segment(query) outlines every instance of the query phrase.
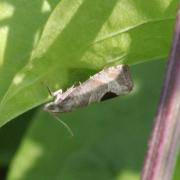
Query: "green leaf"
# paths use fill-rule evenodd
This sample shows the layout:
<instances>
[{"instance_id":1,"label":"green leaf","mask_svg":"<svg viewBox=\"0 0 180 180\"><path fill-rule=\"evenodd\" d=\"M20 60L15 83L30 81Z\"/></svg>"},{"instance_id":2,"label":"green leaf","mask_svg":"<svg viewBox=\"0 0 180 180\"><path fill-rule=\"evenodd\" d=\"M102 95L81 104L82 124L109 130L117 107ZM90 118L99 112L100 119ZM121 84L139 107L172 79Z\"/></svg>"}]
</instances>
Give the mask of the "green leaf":
<instances>
[{"instance_id":1,"label":"green leaf","mask_svg":"<svg viewBox=\"0 0 180 180\"><path fill-rule=\"evenodd\" d=\"M177 161L176 164L174 174L173 180L179 180L180 176L180 170L179 172L180 168L180 151L179 151L176 161Z\"/></svg>"},{"instance_id":2,"label":"green leaf","mask_svg":"<svg viewBox=\"0 0 180 180\"><path fill-rule=\"evenodd\" d=\"M0 172L2 167L7 167L12 159L12 158L17 150L17 149L19 146L20 141L21 141L24 134L29 124L31 119L32 119L35 112L36 111L32 110L25 113L15 119L16 120L11 123L6 124L8 125L2 127L0 131L0 168Z\"/></svg>"},{"instance_id":3,"label":"green leaf","mask_svg":"<svg viewBox=\"0 0 180 180\"><path fill-rule=\"evenodd\" d=\"M31 1L27 0L23 1L19 0L13 1L3 0L5 1L0 1L0 86L1 84L0 91L0 103L4 97L7 92L9 87L11 86L12 80L17 72L29 62L32 51L32 49L36 47L42 30L47 19L51 11L59 0L49 0L47 5L47 1L43 0L42 1L32 0ZM18 114L22 114L22 110L20 113L18 107L13 110ZM0 118L5 118L1 113ZM9 107L3 107L10 111ZM7 121L7 118L2 121ZM16 116L12 116L13 119Z\"/></svg>"},{"instance_id":4,"label":"green leaf","mask_svg":"<svg viewBox=\"0 0 180 180\"><path fill-rule=\"evenodd\" d=\"M13 1L9 1L5 0L0 2L0 35L1 39L0 44L0 82L1 86L0 95L0 100L4 94L7 90L14 76L23 66L27 64L31 55L32 49L36 46L43 27L49 15L51 10L54 6L54 4L58 0L50 0L53 2L49 2L49 9L47 9L48 4L45 4L45 1L41 1L33 0L29 1L27 0L23 2L19 0ZM42 9L46 6L46 10ZM36 21L33 20L36 19Z\"/></svg>"},{"instance_id":5,"label":"green leaf","mask_svg":"<svg viewBox=\"0 0 180 180\"><path fill-rule=\"evenodd\" d=\"M35 116L33 123L23 141L10 167L10 171L7 180L28 180L37 179L50 180L54 179L73 180L109 180L113 179L118 180L138 180L147 145L147 141L152 125L152 119L154 115L160 91L165 61L159 61L132 67L135 84L134 93L127 97L122 97L89 106L88 108L83 108L71 113L64 114L59 117L70 126L75 133L73 138L64 127L55 119L51 116L41 111Z\"/></svg>"},{"instance_id":6,"label":"green leaf","mask_svg":"<svg viewBox=\"0 0 180 180\"><path fill-rule=\"evenodd\" d=\"M13 79L1 101L0 108L0 126L6 123L10 120L26 111L47 101L48 94L45 87L41 84L44 82L53 89L64 88L73 84L77 81L82 80L101 69L105 66L109 66L122 63L131 64L136 64L142 62L166 57L169 50L176 9L177 2L172 0L155 0L146 2L142 0L98 0L94 1L88 0L62 0L56 7L47 21L46 25L39 40L30 56L26 58L26 65Z\"/></svg>"}]
</instances>

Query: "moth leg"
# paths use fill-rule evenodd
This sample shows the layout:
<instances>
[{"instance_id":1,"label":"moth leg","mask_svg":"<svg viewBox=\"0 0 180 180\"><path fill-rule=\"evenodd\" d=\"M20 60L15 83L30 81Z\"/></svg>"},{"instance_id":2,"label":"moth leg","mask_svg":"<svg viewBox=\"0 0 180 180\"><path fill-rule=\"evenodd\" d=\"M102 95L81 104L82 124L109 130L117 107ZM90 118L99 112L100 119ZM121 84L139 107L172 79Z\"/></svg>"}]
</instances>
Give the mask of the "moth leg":
<instances>
[{"instance_id":1,"label":"moth leg","mask_svg":"<svg viewBox=\"0 0 180 180\"><path fill-rule=\"evenodd\" d=\"M53 97L54 95L55 97L62 94L63 93L62 89L60 89L56 91L53 93Z\"/></svg>"},{"instance_id":2,"label":"moth leg","mask_svg":"<svg viewBox=\"0 0 180 180\"><path fill-rule=\"evenodd\" d=\"M94 81L96 78L97 75L98 77L98 73L94 75L89 77L89 79Z\"/></svg>"},{"instance_id":3,"label":"moth leg","mask_svg":"<svg viewBox=\"0 0 180 180\"><path fill-rule=\"evenodd\" d=\"M76 86L72 85L71 87L66 90L66 92L71 92L74 88Z\"/></svg>"}]
</instances>

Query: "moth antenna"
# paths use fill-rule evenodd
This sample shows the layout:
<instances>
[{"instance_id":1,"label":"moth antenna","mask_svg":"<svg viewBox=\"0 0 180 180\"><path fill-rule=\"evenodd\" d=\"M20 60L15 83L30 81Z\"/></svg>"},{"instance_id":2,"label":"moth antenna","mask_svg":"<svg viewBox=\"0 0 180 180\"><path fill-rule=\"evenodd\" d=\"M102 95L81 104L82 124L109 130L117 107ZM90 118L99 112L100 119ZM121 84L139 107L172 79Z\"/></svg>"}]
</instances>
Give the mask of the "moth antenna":
<instances>
[{"instance_id":1,"label":"moth antenna","mask_svg":"<svg viewBox=\"0 0 180 180\"><path fill-rule=\"evenodd\" d=\"M48 92L50 95L50 96L54 97L54 96L51 90L47 84L43 82L42 82L45 87L47 88Z\"/></svg>"},{"instance_id":2,"label":"moth antenna","mask_svg":"<svg viewBox=\"0 0 180 180\"><path fill-rule=\"evenodd\" d=\"M54 96L51 90L48 86L46 86L50 95L53 97L54 97Z\"/></svg>"},{"instance_id":3,"label":"moth antenna","mask_svg":"<svg viewBox=\"0 0 180 180\"><path fill-rule=\"evenodd\" d=\"M53 115L63 126L67 129L71 136L74 136L74 134L70 127L63 121L58 117L54 115Z\"/></svg>"}]
</instances>

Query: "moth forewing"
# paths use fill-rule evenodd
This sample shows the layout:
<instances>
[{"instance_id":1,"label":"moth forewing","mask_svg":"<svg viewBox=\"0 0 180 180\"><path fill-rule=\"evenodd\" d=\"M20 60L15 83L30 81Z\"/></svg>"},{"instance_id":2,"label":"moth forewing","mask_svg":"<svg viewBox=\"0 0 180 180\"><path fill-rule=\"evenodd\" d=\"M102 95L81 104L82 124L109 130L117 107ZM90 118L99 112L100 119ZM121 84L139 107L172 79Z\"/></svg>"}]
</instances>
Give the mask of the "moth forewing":
<instances>
[{"instance_id":1,"label":"moth forewing","mask_svg":"<svg viewBox=\"0 0 180 180\"><path fill-rule=\"evenodd\" d=\"M45 105L44 110L50 112L54 113L63 112L68 112L80 107L86 106L90 104L95 102L99 102L104 100L129 93L132 89L133 85L130 74L129 69L127 65L119 65L111 67L105 69L94 75L87 80L78 86L74 87L73 87L64 92L60 90L52 94L55 96L55 100Z\"/></svg>"}]
</instances>

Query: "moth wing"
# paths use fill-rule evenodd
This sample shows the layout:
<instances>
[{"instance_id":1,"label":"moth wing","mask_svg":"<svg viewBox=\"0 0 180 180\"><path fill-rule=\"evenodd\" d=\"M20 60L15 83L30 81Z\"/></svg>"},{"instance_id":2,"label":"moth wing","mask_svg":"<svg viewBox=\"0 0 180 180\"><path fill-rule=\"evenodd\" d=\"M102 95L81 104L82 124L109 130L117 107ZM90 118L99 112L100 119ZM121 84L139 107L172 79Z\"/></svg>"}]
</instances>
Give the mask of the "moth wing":
<instances>
[{"instance_id":1,"label":"moth wing","mask_svg":"<svg viewBox=\"0 0 180 180\"><path fill-rule=\"evenodd\" d=\"M90 104L96 102L100 102L102 97L108 92L108 87L106 86L102 86L100 87L93 92L92 91L91 95L89 99L89 103L87 104Z\"/></svg>"},{"instance_id":2,"label":"moth wing","mask_svg":"<svg viewBox=\"0 0 180 180\"><path fill-rule=\"evenodd\" d=\"M114 93L118 96L123 94L127 92L127 88L129 88L124 84L120 84L116 81L114 81L108 84L108 92L110 92Z\"/></svg>"}]
</instances>

